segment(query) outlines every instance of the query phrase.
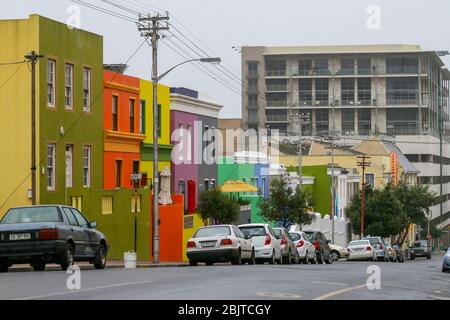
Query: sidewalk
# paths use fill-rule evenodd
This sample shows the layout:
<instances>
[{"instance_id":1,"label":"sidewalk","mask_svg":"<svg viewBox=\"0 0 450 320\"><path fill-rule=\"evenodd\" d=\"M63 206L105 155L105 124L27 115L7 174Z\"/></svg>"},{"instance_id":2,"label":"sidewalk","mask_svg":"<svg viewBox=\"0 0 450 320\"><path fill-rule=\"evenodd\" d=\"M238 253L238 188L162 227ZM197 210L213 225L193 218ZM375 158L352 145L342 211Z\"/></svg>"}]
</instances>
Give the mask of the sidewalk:
<instances>
[{"instance_id":1,"label":"sidewalk","mask_svg":"<svg viewBox=\"0 0 450 320\"><path fill-rule=\"evenodd\" d=\"M154 264L150 261L137 261L137 268L158 268L181 267L186 267L190 264L186 262L163 262L159 264ZM106 263L106 269L124 269L124 261L118 260L111 260ZM8 270L11 272L16 272L33 271L30 265L23 264L25 265L14 265ZM86 262L78 262L74 264L79 266L81 270L90 270L95 269L94 266ZM61 271L60 265L55 264L47 264L45 271Z\"/></svg>"}]
</instances>

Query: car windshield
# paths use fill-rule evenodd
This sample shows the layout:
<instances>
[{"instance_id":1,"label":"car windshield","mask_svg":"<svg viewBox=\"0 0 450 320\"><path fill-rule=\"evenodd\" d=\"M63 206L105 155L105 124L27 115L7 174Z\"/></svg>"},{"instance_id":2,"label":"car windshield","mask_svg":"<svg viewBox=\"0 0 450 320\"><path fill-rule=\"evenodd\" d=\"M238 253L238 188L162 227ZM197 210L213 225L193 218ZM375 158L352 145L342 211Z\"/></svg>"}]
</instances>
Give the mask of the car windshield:
<instances>
[{"instance_id":1,"label":"car windshield","mask_svg":"<svg viewBox=\"0 0 450 320\"><path fill-rule=\"evenodd\" d=\"M414 242L413 245L414 247L418 247L427 246L427 242L425 241L416 241L418 242Z\"/></svg>"},{"instance_id":2,"label":"car windshield","mask_svg":"<svg viewBox=\"0 0 450 320\"><path fill-rule=\"evenodd\" d=\"M15 208L9 210L1 221L1 224L31 223L44 222L62 222L62 218L57 207L27 207L23 208Z\"/></svg>"},{"instance_id":3,"label":"car windshield","mask_svg":"<svg viewBox=\"0 0 450 320\"><path fill-rule=\"evenodd\" d=\"M374 245L378 245L379 243L379 239L377 238L369 238L366 240L370 241L370 244L374 246Z\"/></svg>"},{"instance_id":4,"label":"car windshield","mask_svg":"<svg viewBox=\"0 0 450 320\"><path fill-rule=\"evenodd\" d=\"M274 229L274 232L277 237L281 237L282 235L282 230L278 229Z\"/></svg>"},{"instance_id":5,"label":"car windshield","mask_svg":"<svg viewBox=\"0 0 450 320\"><path fill-rule=\"evenodd\" d=\"M297 233L289 233L293 241L296 241L301 240L301 235Z\"/></svg>"},{"instance_id":6,"label":"car windshield","mask_svg":"<svg viewBox=\"0 0 450 320\"><path fill-rule=\"evenodd\" d=\"M260 236L266 236L266 231L264 226L246 226L242 227L239 227L239 229L245 234L243 235L253 237Z\"/></svg>"},{"instance_id":7,"label":"car windshield","mask_svg":"<svg viewBox=\"0 0 450 320\"><path fill-rule=\"evenodd\" d=\"M306 231L305 233L308 237L310 241L315 239L314 232L310 232Z\"/></svg>"},{"instance_id":8,"label":"car windshield","mask_svg":"<svg viewBox=\"0 0 450 320\"><path fill-rule=\"evenodd\" d=\"M194 236L194 238L208 237L221 236L227 236L231 235L231 231L229 227L225 226L221 226L219 227L214 227L202 228L198 230Z\"/></svg>"},{"instance_id":9,"label":"car windshield","mask_svg":"<svg viewBox=\"0 0 450 320\"><path fill-rule=\"evenodd\" d=\"M357 241L353 241L348 244L349 248L351 246L355 246L368 245L369 243L369 241L367 240L361 240Z\"/></svg>"}]
</instances>

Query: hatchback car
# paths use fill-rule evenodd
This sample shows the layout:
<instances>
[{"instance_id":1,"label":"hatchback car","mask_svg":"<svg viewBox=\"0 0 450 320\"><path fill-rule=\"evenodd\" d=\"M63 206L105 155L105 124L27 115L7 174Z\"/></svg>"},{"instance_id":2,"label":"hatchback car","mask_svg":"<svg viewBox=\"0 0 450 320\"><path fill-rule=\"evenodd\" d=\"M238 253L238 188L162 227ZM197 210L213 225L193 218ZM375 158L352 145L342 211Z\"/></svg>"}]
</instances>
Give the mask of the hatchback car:
<instances>
[{"instance_id":1,"label":"hatchback car","mask_svg":"<svg viewBox=\"0 0 450 320\"><path fill-rule=\"evenodd\" d=\"M255 252L256 262L261 263L268 262L269 264L282 263L282 258L280 240L276 236L272 227L268 224L246 224L238 226L241 231L242 231L246 238L251 239Z\"/></svg>"},{"instance_id":2,"label":"hatchback car","mask_svg":"<svg viewBox=\"0 0 450 320\"><path fill-rule=\"evenodd\" d=\"M413 260L417 257L426 257L427 259L431 259L431 247L428 242L427 240L418 240L420 241L415 241L410 248L410 259Z\"/></svg>"},{"instance_id":3,"label":"hatchback car","mask_svg":"<svg viewBox=\"0 0 450 320\"><path fill-rule=\"evenodd\" d=\"M10 266L14 264L30 264L35 271L43 271L48 263L58 263L64 271L76 261L87 261L93 264L98 270L105 267L108 247L106 237L96 229L96 222L89 222L78 209L66 206L56 205L44 205L12 208L8 211L0 222L0 272L7 272Z\"/></svg>"},{"instance_id":4,"label":"hatchback car","mask_svg":"<svg viewBox=\"0 0 450 320\"><path fill-rule=\"evenodd\" d=\"M322 232L316 231L305 231L305 232L311 240L313 245L314 245L318 262L320 264L326 263L329 264L333 263L333 259L329 245L330 241L326 239Z\"/></svg>"},{"instance_id":5,"label":"hatchback car","mask_svg":"<svg viewBox=\"0 0 450 320\"><path fill-rule=\"evenodd\" d=\"M212 265L218 262L230 262L234 265L239 265L246 262L253 265L255 262L255 252L251 240L245 237L239 228L233 225L213 225L199 228L187 243L187 256L191 266L197 266L199 262L203 262L207 265Z\"/></svg>"},{"instance_id":6,"label":"hatchback car","mask_svg":"<svg viewBox=\"0 0 450 320\"><path fill-rule=\"evenodd\" d=\"M398 262L397 259L397 255L395 249L391 245L389 241L385 241L388 252L389 261L394 262Z\"/></svg>"},{"instance_id":7,"label":"hatchback car","mask_svg":"<svg viewBox=\"0 0 450 320\"><path fill-rule=\"evenodd\" d=\"M289 264L293 263L297 264L301 261L300 260L295 244L290 235L288 231L284 228L274 228L275 235L276 235L279 240L280 238L280 245L282 254L283 264Z\"/></svg>"},{"instance_id":8,"label":"hatchback car","mask_svg":"<svg viewBox=\"0 0 450 320\"><path fill-rule=\"evenodd\" d=\"M376 261L377 259L376 251L369 240L356 240L349 243L347 248L349 253L349 257L347 259L348 261L355 260L363 260Z\"/></svg>"},{"instance_id":9,"label":"hatchback car","mask_svg":"<svg viewBox=\"0 0 450 320\"><path fill-rule=\"evenodd\" d=\"M329 243L331 244L329 244L331 250L332 256L334 261L338 261L340 259L344 258L348 258L349 254L347 248L342 247L338 245Z\"/></svg>"},{"instance_id":10,"label":"hatchback car","mask_svg":"<svg viewBox=\"0 0 450 320\"><path fill-rule=\"evenodd\" d=\"M369 240L371 244L375 249L376 250L377 260L380 260L385 262L389 262L389 255L387 246L384 241L381 237L366 237L362 239L365 240Z\"/></svg>"},{"instance_id":11,"label":"hatchback car","mask_svg":"<svg viewBox=\"0 0 450 320\"><path fill-rule=\"evenodd\" d=\"M308 264L308 262L315 264L317 263L317 259L316 255L315 248L311 242L307 234L301 231L292 231L288 233L290 233L292 239L293 239L295 246L296 244L297 251L301 260L304 264Z\"/></svg>"},{"instance_id":12,"label":"hatchback car","mask_svg":"<svg viewBox=\"0 0 450 320\"><path fill-rule=\"evenodd\" d=\"M446 252L443 259L442 272L450 272L450 247L449 247Z\"/></svg>"},{"instance_id":13,"label":"hatchback car","mask_svg":"<svg viewBox=\"0 0 450 320\"><path fill-rule=\"evenodd\" d=\"M405 259L406 254L404 250L397 244L394 244L393 247L394 252L395 250L396 257L396 261L402 263L406 260Z\"/></svg>"}]
</instances>

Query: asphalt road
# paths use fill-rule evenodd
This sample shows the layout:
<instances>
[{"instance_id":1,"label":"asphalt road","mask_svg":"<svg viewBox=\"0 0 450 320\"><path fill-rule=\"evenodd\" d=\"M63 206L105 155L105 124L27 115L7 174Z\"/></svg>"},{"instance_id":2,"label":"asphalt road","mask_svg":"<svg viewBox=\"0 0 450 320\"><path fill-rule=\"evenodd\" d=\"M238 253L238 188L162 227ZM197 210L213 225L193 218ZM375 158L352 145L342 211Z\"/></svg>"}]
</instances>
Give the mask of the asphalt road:
<instances>
[{"instance_id":1,"label":"asphalt road","mask_svg":"<svg viewBox=\"0 0 450 320\"><path fill-rule=\"evenodd\" d=\"M237 266L225 265L167 268L154 268L127 270L122 269L88 270L81 270L81 290L68 290L66 283L69 275L62 271L32 272L11 272L0 275L0 299L121 299L205 300L282 299L316 300L333 299L349 299L353 300L368 299L429 299L450 300L450 273L441 273L442 257L436 256L431 260L419 259L402 263L387 263L353 262L341 261L328 265L250 265ZM366 285L368 277L367 268L373 265L380 267L381 289L369 290Z\"/></svg>"}]
</instances>

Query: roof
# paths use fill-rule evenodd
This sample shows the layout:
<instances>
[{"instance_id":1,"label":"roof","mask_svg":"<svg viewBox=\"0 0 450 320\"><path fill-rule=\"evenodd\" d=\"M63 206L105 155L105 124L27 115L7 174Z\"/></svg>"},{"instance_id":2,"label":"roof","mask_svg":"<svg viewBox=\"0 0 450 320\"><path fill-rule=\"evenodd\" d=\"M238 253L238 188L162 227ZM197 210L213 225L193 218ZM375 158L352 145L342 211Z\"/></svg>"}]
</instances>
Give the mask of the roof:
<instances>
[{"instance_id":1,"label":"roof","mask_svg":"<svg viewBox=\"0 0 450 320\"><path fill-rule=\"evenodd\" d=\"M310 151L308 155L311 156L330 156L331 154L331 150L330 145L329 143L317 142L312 142L311 145ZM338 146L334 148L334 155L337 156L353 156L360 155L361 153L348 147L340 146Z\"/></svg>"},{"instance_id":2,"label":"roof","mask_svg":"<svg viewBox=\"0 0 450 320\"><path fill-rule=\"evenodd\" d=\"M401 151L394 143L386 141L383 141L383 144L388 151L391 152L395 152L397 155L397 160L401 166L402 166L404 171L407 173L418 173L419 171L406 157Z\"/></svg>"}]
</instances>

